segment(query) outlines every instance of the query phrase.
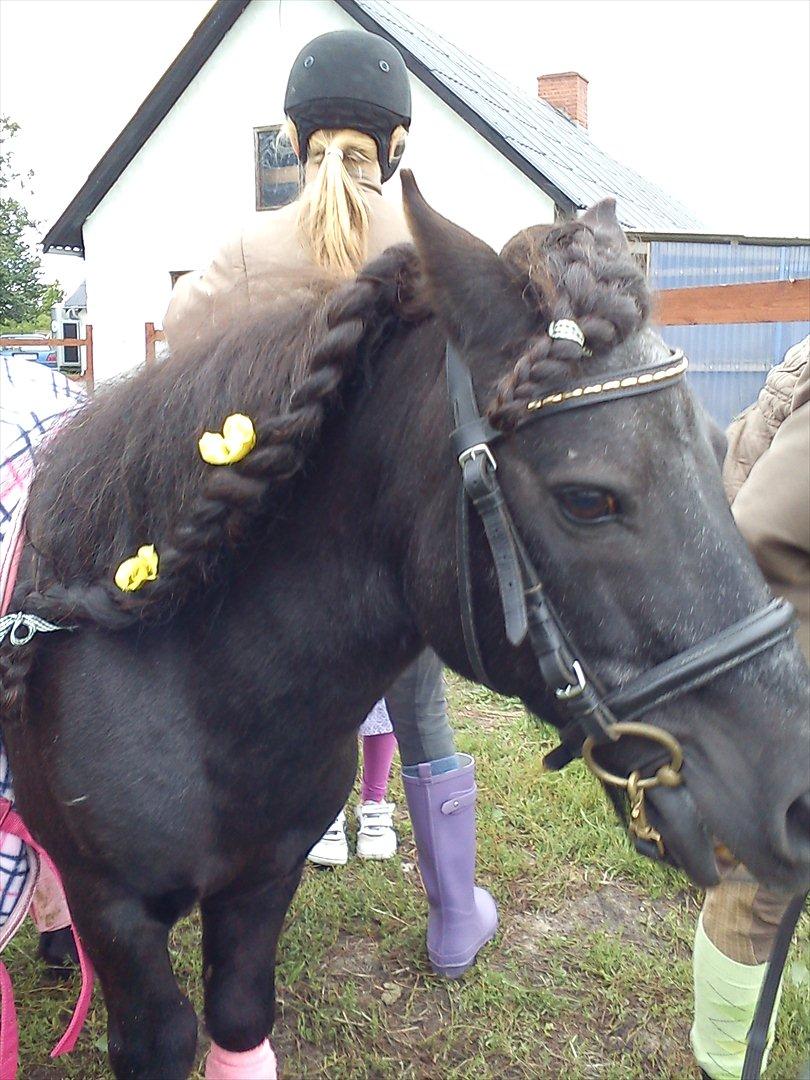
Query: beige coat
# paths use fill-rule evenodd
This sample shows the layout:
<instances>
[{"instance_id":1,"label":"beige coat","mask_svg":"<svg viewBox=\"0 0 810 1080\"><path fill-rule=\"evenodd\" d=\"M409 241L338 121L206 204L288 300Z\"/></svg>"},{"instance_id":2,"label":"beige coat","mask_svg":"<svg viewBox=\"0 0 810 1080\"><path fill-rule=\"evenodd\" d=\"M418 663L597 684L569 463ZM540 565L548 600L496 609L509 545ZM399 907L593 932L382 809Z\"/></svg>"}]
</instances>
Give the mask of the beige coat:
<instances>
[{"instance_id":1,"label":"beige coat","mask_svg":"<svg viewBox=\"0 0 810 1080\"><path fill-rule=\"evenodd\" d=\"M206 271L186 274L176 283L163 325L170 347L205 336L211 331L228 323L235 313L246 306L265 306L289 294L315 276L322 276L297 225L298 204L293 203L278 210L263 213L240 234L222 247ZM369 202L369 228L367 258L374 258L390 246L410 239L401 207L383 199L378 185L371 181L359 180Z\"/></svg>"},{"instance_id":2,"label":"beige coat","mask_svg":"<svg viewBox=\"0 0 810 1080\"><path fill-rule=\"evenodd\" d=\"M733 502L755 463L769 447L782 422L793 412L810 399L810 336L787 351L783 361L770 371L756 402L733 420L727 432L728 447L723 469L723 479L729 501Z\"/></svg>"},{"instance_id":3,"label":"beige coat","mask_svg":"<svg viewBox=\"0 0 810 1080\"><path fill-rule=\"evenodd\" d=\"M799 617L798 642L810 662L810 337L788 352L783 362L770 373L756 403L733 421L729 433L729 448L724 469L724 481L732 500L732 511L739 528L752 550L773 592L788 599L796 608Z\"/></svg>"},{"instance_id":4,"label":"beige coat","mask_svg":"<svg viewBox=\"0 0 810 1080\"><path fill-rule=\"evenodd\" d=\"M787 598L796 608L799 619L797 641L810 663L810 337L789 351L783 362L771 371L756 403L733 421L728 433L729 448L724 467L724 481L731 500L734 517L774 594ZM740 964L752 965L764 963L771 954L778 924L790 898L760 886L742 864L720 862L723 879L718 887L708 889L702 915L704 928L711 941L726 956Z\"/></svg>"}]
</instances>

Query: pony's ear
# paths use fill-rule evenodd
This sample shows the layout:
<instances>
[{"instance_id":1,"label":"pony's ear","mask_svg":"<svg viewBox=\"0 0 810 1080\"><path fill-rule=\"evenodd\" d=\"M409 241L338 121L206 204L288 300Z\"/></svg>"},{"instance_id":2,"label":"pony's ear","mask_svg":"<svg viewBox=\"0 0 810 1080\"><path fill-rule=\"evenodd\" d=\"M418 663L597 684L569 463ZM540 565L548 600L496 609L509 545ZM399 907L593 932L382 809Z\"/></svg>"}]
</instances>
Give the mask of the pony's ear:
<instances>
[{"instance_id":1,"label":"pony's ear","mask_svg":"<svg viewBox=\"0 0 810 1080\"><path fill-rule=\"evenodd\" d=\"M627 240L616 214L616 200L612 198L605 198L588 209L582 214L579 220L589 226L599 242L613 250L624 250L628 248Z\"/></svg>"},{"instance_id":2,"label":"pony's ear","mask_svg":"<svg viewBox=\"0 0 810 1080\"><path fill-rule=\"evenodd\" d=\"M433 308L448 333L462 349L481 347L496 348L517 336L530 334L534 321L511 269L487 244L440 215L428 205L418 188L410 170L402 170L401 177L405 214L426 280Z\"/></svg>"}]
</instances>

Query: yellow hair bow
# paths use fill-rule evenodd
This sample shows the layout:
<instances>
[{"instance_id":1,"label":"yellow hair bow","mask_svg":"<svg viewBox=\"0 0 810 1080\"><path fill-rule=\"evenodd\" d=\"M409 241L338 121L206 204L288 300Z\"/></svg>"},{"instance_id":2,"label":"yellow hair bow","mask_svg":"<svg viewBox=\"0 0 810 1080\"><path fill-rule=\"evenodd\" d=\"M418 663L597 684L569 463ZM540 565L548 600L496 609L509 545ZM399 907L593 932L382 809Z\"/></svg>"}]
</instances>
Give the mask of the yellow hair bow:
<instances>
[{"instance_id":1,"label":"yellow hair bow","mask_svg":"<svg viewBox=\"0 0 810 1080\"><path fill-rule=\"evenodd\" d=\"M232 414L224 421L222 433L205 432L199 441L199 450L203 460L212 465L229 465L242 460L256 445L256 434L251 418L241 414Z\"/></svg>"},{"instance_id":2,"label":"yellow hair bow","mask_svg":"<svg viewBox=\"0 0 810 1080\"><path fill-rule=\"evenodd\" d=\"M154 545L147 545L139 548L136 556L131 557L123 561L116 571L114 580L117 587L123 591L137 591L145 582L157 579L159 560Z\"/></svg>"}]
</instances>

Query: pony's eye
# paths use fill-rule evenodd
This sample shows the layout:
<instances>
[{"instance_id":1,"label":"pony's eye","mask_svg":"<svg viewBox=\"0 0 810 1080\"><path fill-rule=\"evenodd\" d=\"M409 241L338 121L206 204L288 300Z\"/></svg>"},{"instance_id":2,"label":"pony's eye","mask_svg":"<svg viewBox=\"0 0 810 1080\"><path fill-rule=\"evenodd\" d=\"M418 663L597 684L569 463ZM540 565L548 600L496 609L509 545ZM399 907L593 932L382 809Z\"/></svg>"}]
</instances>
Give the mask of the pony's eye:
<instances>
[{"instance_id":1,"label":"pony's eye","mask_svg":"<svg viewBox=\"0 0 810 1080\"><path fill-rule=\"evenodd\" d=\"M557 488L555 495L564 514L574 522L587 524L604 522L617 516L620 512L619 502L615 495L603 489L574 487Z\"/></svg>"}]
</instances>

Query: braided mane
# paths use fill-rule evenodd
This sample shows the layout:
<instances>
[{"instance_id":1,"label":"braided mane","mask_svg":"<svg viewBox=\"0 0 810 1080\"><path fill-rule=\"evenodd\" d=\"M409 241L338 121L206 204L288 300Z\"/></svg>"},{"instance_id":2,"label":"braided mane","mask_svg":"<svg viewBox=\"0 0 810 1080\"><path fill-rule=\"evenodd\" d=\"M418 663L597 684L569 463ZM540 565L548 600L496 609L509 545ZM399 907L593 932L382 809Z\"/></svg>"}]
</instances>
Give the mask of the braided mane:
<instances>
[{"instance_id":1,"label":"braided mane","mask_svg":"<svg viewBox=\"0 0 810 1080\"><path fill-rule=\"evenodd\" d=\"M415 259L411 247L391 248L348 285L337 288L329 281L311 284L286 304L244 319L215 338L187 346L164 363L106 387L68 422L42 456L32 488L27 531L36 556L36 586L24 600L25 610L59 622L86 620L115 630L145 619L165 618L178 608L195 587L212 578L224 551L260 517L269 517L316 444L327 412L336 404L370 341L397 315ZM237 464L215 468L201 460L196 442L205 430L217 431L232 412L250 415L257 434L257 447ZM142 545L155 545L160 559L158 578L134 592L121 592L113 582L116 567Z\"/></svg>"}]
</instances>

